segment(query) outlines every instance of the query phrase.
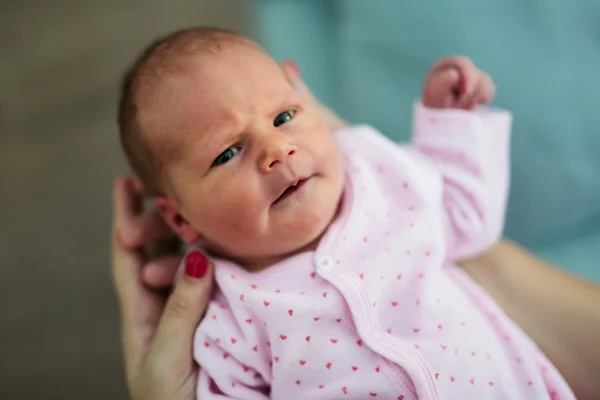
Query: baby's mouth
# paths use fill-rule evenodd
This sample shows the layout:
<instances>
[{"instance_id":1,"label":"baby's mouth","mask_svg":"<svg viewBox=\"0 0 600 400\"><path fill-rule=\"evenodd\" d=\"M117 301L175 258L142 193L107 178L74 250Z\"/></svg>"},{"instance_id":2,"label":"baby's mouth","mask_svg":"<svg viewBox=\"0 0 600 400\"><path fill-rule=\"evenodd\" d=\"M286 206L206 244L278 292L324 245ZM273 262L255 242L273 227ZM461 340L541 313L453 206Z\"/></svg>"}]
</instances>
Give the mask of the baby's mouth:
<instances>
[{"instance_id":1,"label":"baby's mouth","mask_svg":"<svg viewBox=\"0 0 600 400\"><path fill-rule=\"evenodd\" d=\"M306 179L301 179L293 183L285 189L282 193L272 204L276 204L288 197L294 193L301 188L308 179L309 178L304 178Z\"/></svg>"}]
</instances>

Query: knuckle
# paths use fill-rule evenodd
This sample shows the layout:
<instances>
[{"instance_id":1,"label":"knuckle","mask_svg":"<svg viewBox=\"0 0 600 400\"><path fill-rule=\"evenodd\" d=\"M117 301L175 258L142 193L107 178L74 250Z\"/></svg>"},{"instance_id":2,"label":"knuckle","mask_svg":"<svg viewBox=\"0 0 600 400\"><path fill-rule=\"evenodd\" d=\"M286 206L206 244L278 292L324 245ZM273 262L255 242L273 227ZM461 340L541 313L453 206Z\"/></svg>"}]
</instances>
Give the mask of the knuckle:
<instances>
[{"instance_id":1,"label":"knuckle","mask_svg":"<svg viewBox=\"0 0 600 400\"><path fill-rule=\"evenodd\" d=\"M190 300L183 298L179 297L174 297L167 303L167 308L170 313L176 317L185 315L189 313L192 308L192 305Z\"/></svg>"}]
</instances>

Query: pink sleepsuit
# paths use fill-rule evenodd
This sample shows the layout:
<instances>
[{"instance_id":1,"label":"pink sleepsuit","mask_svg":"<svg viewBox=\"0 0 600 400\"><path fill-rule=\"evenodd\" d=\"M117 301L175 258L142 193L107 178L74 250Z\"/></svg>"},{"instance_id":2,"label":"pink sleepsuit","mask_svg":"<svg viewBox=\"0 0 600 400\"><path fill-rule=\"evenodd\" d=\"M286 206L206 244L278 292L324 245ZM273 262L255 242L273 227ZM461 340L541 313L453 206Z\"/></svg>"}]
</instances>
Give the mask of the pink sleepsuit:
<instances>
[{"instance_id":1,"label":"pink sleepsuit","mask_svg":"<svg viewBox=\"0 0 600 400\"><path fill-rule=\"evenodd\" d=\"M428 109L417 103L412 144L405 146L396 145L370 126L354 126L335 133L345 158L346 181L341 213L329 228L315 251L299 254L257 273L249 273L230 261L216 259L215 277L219 289L195 335L194 357L201 366L197 395L200 400L223 398L250 399L501 399L571 399L575 398L563 378L533 343L471 279L453 265L453 261L485 251L501 237L508 186L510 114L485 107L472 111Z\"/></svg>"}]
</instances>

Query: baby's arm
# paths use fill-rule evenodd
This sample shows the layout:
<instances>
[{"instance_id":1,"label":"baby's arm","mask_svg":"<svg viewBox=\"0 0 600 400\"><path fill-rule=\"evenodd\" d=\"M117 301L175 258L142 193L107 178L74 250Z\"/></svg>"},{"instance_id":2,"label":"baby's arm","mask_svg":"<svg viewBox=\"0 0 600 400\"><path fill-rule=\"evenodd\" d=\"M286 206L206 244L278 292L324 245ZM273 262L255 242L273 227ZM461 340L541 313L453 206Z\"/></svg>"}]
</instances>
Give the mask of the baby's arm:
<instances>
[{"instance_id":1,"label":"baby's arm","mask_svg":"<svg viewBox=\"0 0 600 400\"><path fill-rule=\"evenodd\" d=\"M429 160L441 175L443 182L443 206L447 233L447 254L450 261L474 255L485 250L499 240L502 235L509 182L509 136L512 116L504 111L478 106L489 102L494 95L494 85L488 75L477 69L467 58L450 57L435 64L428 76L423 95L423 104L416 105L413 142L415 149Z\"/></svg>"},{"instance_id":2,"label":"baby's arm","mask_svg":"<svg viewBox=\"0 0 600 400\"><path fill-rule=\"evenodd\" d=\"M263 378L263 374L268 374L270 370L268 359L264 353L257 348L253 350L253 346L244 338L253 334L243 335L239 325L230 310L213 302L209 307L204 320L196 331L194 342L194 359L200 363L200 368L198 380L197 397L202 400L211 399L239 398L257 400L268 400L268 385Z\"/></svg>"}]
</instances>

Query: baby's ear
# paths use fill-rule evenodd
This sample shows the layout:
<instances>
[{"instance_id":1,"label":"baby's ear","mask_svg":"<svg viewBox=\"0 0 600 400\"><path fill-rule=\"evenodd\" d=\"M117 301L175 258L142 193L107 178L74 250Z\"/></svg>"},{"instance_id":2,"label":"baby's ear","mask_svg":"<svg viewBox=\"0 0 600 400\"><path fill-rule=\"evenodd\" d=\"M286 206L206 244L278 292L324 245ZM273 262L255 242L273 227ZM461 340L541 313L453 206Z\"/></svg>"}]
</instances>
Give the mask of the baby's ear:
<instances>
[{"instance_id":1,"label":"baby's ear","mask_svg":"<svg viewBox=\"0 0 600 400\"><path fill-rule=\"evenodd\" d=\"M201 234L185 219L174 202L166 197L160 196L155 198L155 202L158 210L169 227L187 244L192 244L198 241L202 238Z\"/></svg>"}]
</instances>

